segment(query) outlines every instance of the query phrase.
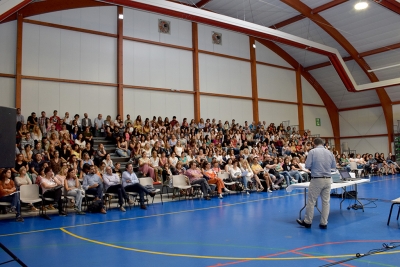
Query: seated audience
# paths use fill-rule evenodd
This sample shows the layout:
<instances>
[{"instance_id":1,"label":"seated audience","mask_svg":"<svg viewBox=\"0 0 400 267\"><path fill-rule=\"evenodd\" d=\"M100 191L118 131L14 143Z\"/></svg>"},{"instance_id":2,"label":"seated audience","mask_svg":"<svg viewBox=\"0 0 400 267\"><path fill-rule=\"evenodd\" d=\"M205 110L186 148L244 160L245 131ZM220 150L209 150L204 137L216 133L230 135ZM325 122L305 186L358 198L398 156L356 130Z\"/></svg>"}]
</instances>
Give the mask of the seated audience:
<instances>
[{"instance_id":1,"label":"seated audience","mask_svg":"<svg viewBox=\"0 0 400 267\"><path fill-rule=\"evenodd\" d=\"M139 183L139 180L136 175L133 171L133 167L131 163L126 164L126 171L123 172L122 177L122 184L126 192L135 192L139 194L140 208L143 209L147 209L147 208L144 203L144 194L149 195L154 198L156 192L152 192L147 189Z\"/></svg>"},{"instance_id":2,"label":"seated audience","mask_svg":"<svg viewBox=\"0 0 400 267\"><path fill-rule=\"evenodd\" d=\"M71 196L75 197L74 203L75 203L74 207L77 211L76 214L79 215L85 215L85 212L82 211L82 206L81 208L83 198L85 193L84 192L82 188L81 190L81 185L78 178L76 174L76 170L73 168L68 168L67 171L67 175L65 180L64 181L64 189L66 192L67 196Z\"/></svg>"}]
</instances>

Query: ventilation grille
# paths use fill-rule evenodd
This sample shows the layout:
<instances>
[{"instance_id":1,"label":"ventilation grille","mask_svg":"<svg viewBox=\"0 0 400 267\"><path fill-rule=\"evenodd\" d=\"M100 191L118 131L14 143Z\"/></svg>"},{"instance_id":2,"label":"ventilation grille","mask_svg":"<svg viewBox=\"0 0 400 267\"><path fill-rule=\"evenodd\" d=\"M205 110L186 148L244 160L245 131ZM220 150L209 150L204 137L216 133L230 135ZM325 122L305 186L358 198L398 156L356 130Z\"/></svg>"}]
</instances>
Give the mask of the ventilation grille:
<instances>
[{"instance_id":1,"label":"ventilation grille","mask_svg":"<svg viewBox=\"0 0 400 267\"><path fill-rule=\"evenodd\" d=\"M169 34L170 34L171 29L170 26L170 21L162 20L164 19L159 19L158 22L158 30L160 33Z\"/></svg>"},{"instance_id":2,"label":"ventilation grille","mask_svg":"<svg viewBox=\"0 0 400 267\"><path fill-rule=\"evenodd\" d=\"M217 32L212 32L212 42L213 44L222 45L222 34Z\"/></svg>"}]
</instances>

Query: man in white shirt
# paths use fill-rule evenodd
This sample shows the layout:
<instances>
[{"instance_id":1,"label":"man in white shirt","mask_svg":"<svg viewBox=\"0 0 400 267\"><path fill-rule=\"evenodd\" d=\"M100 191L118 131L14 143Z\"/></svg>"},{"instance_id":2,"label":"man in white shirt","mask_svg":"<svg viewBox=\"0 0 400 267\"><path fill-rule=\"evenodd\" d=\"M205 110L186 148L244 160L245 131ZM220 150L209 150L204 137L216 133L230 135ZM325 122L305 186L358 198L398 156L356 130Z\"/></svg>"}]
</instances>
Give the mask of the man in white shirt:
<instances>
[{"instance_id":1,"label":"man in white shirt","mask_svg":"<svg viewBox=\"0 0 400 267\"><path fill-rule=\"evenodd\" d=\"M118 194L118 203L120 207L120 211L124 212L126 211L124 207L123 208L124 200L128 200L129 204L133 204L133 201L129 200L129 199L120 181L120 179L118 175L112 172L112 168L108 166L107 168L106 166L106 172L107 173L103 174L103 178L105 186L106 193L114 193Z\"/></svg>"},{"instance_id":2,"label":"man in white shirt","mask_svg":"<svg viewBox=\"0 0 400 267\"><path fill-rule=\"evenodd\" d=\"M102 118L102 114L98 114L98 118L97 116L94 120L94 128L95 126L94 132L94 136L96 137L103 136L104 134L104 119Z\"/></svg>"},{"instance_id":3,"label":"man in white shirt","mask_svg":"<svg viewBox=\"0 0 400 267\"><path fill-rule=\"evenodd\" d=\"M126 170L122 175L122 184L125 190L125 192L135 192L139 194L140 200L141 205L140 206L141 209L147 209L147 208L144 204L144 195L145 193L151 196L152 197L154 197L156 193L155 192L151 192L139 183L139 180L136 175L133 171L133 167L131 162L126 165Z\"/></svg>"}]
</instances>

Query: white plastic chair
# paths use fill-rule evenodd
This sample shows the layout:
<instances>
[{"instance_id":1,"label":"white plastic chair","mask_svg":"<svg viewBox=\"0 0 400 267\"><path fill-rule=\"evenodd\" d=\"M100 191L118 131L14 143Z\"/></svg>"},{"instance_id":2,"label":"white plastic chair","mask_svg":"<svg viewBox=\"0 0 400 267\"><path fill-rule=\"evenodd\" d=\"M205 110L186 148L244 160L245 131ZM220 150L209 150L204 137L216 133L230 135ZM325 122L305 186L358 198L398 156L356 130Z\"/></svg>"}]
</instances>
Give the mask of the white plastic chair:
<instances>
[{"instance_id":1,"label":"white plastic chair","mask_svg":"<svg viewBox=\"0 0 400 267\"><path fill-rule=\"evenodd\" d=\"M23 203L29 204L38 203L42 201L39 194L39 188L37 184L31 184L29 185L24 185L20 187L20 202Z\"/></svg>"},{"instance_id":2,"label":"white plastic chair","mask_svg":"<svg viewBox=\"0 0 400 267\"><path fill-rule=\"evenodd\" d=\"M142 178L138 178L141 185L143 185L145 187L149 185L153 185L153 179L150 177L144 177ZM159 193L161 198L161 203L163 204L162 196L161 191L160 189L155 189L153 192L157 193L155 194ZM154 201L154 195L152 198L152 204Z\"/></svg>"},{"instance_id":3,"label":"white plastic chair","mask_svg":"<svg viewBox=\"0 0 400 267\"><path fill-rule=\"evenodd\" d=\"M399 205L399 207L397 215L397 220L399 219L400 211L400 197L391 201L392 203L390 210L389 216L388 218L387 225L389 225L390 221L393 208L394 205Z\"/></svg>"},{"instance_id":4,"label":"white plastic chair","mask_svg":"<svg viewBox=\"0 0 400 267\"><path fill-rule=\"evenodd\" d=\"M358 169L357 167L357 163L353 161L354 162L350 162L350 168L351 172L356 172L358 178L359 177L360 177L363 171L363 169Z\"/></svg>"},{"instance_id":5,"label":"white plastic chair","mask_svg":"<svg viewBox=\"0 0 400 267\"><path fill-rule=\"evenodd\" d=\"M174 189L178 189L178 191L183 189L186 190L191 188L192 186L187 184L187 180L185 175L175 175L171 177L172 181L172 184ZM185 200L187 197L188 196L185 196ZM179 201L180 199L180 194L179 196Z\"/></svg>"}]
</instances>

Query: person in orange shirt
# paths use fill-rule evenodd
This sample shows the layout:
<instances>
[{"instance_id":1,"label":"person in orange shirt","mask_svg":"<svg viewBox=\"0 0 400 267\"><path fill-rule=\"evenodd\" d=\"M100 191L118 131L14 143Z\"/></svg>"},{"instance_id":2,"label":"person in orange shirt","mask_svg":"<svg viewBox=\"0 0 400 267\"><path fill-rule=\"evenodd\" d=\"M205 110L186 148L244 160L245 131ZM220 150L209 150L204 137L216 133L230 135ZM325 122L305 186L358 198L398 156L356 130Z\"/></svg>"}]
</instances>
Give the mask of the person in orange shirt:
<instances>
[{"instance_id":1,"label":"person in orange shirt","mask_svg":"<svg viewBox=\"0 0 400 267\"><path fill-rule=\"evenodd\" d=\"M206 177L208 184L216 184L217 190L217 191L219 195L218 197L221 199L223 198L222 194L222 190L225 192L229 192L229 191L225 186L222 180L223 179L218 178L217 174L211 167L211 163L210 163L206 161L203 164L203 169L202 171L204 176Z\"/></svg>"},{"instance_id":2,"label":"person in orange shirt","mask_svg":"<svg viewBox=\"0 0 400 267\"><path fill-rule=\"evenodd\" d=\"M20 206L20 201L19 192L17 192L15 185L13 180L11 180L11 170L9 169L5 169L1 172L0 181L0 201L3 202L10 202L13 212L15 209L16 215L16 221L19 222L23 222L24 220L21 215Z\"/></svg>"}]
</instances>

